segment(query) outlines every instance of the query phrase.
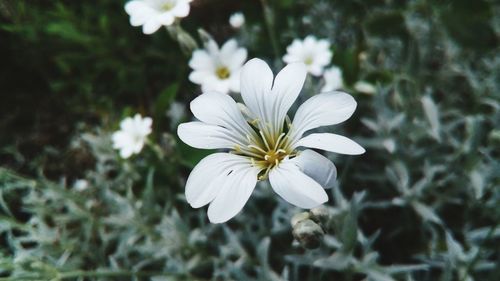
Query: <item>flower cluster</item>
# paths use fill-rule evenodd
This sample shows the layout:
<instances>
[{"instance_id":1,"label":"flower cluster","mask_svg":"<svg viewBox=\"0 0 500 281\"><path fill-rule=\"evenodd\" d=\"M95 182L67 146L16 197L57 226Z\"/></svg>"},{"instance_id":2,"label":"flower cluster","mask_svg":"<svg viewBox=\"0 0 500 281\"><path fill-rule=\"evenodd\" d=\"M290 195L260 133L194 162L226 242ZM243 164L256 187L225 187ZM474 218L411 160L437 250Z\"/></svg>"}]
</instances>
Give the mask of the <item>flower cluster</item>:
<instances>
[{"instance_id":1,"label":"flower cluster","mask_svg":"<svg viewBox=\"0 0 500 281\"><path fill-rule=\"evenodd\" d=\"M307 133L315 128L337 124L347 120L353 113L356 107L356 101L349 94L333 91L343 87L342 71L334 66L325 71L333 56L329 41L309 35L303 40L295 39L287 49L287 54L282 58L287 65L275 77L269 66L261 59L253 59L246 63L248 50L239 46L235 39L230 39L220 47L210 35L201 30L201 36L204 40L204 48L193 50L188 64L192 70L188 79L201 87L202 94L191 102L190 107L197 121L180 124L177 131L179 138L187 144L196 148L225 150L206 157L194 168L187 180L185 193L188 202L194 209L209 204L208 213L209 221L219 224L230 219L240 212L252 193L258 181L269 180L272 189L281 197L297 207L309 209L326 202L328 197L324 189L332 186L336 179L336 167L328 158L311 149L317 149L352 155L364 153L364 149L355 142L343 136L327 133ZM160 26L173 24L176 18L186 17L189 12L189 0L133 0L126 4L125 9L130 16L131 25L142 25L144 34L154 33ZM151 119L138 116L121 121L121 130L112 135L114 145L124 159L141 150L147 136L151 131ZM298 108L292 121L287 114L300 93L308 73L318 77L323 76L325 81L320 94L310 98ZM246 20L241 12L230 16L229 24L235 29L241 28ZM240 93L244 103L238 103L227 93Z\"/></svg>"}]
</instances>

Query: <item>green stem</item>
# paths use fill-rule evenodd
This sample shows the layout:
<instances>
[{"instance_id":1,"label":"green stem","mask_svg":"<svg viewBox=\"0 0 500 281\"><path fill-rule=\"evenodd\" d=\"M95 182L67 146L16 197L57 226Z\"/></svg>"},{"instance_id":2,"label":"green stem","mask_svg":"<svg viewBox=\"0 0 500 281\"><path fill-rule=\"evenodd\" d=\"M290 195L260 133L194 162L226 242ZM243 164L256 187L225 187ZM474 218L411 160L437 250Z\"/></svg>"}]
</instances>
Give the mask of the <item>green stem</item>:
<instances>
[{"instance_id":1,"label":"green stem","mask_svg":"<svg viewBox=\"0 0 500 281\"><path fill-rule=\"evenodd\" d=\"M167 30L169 34L174 41L178 42L181 49L181 50L186 57L190 57L193 51L197 49L198 49L198 45L196 41L188 32L183 29L179 22L175 22L175 23L171 25L166 27Z\"/></svg>"},{"instance_id":2,"label":"green stem","mask_svg":"<svg viewBox=\"0 0 500 281\"><path fill-rule=\"evenodd\" d=\"M273 12L268 3L267 0L261 0L261 1L264 17L265 22L269 37L276 59L280 60L280 51L278 43L276 34L274 28L274 19Z\"/></svg>"}]
</instances>

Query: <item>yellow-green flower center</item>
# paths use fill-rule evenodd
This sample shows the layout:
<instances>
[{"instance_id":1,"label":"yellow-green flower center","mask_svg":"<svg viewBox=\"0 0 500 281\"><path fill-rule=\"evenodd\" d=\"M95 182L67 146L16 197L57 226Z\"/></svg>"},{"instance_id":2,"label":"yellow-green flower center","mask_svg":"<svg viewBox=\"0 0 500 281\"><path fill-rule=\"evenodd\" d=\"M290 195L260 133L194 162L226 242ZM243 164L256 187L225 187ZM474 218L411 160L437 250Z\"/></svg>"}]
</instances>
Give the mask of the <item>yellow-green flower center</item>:
<instances>
[{"instance_id":1,"label":"yellow-green flower center","mask_svg":"<svg viewBox=\"0 0 500 281\"><path fill-rule=\"evenodd\" d=\"M169 1L165 3L161 6L161 9L164 11L169 11L174 8L175 4L175 2L173 1Z\"/></svg>"},{"instance_id":2,"label":"yellow-green flower center","mask_svg":"<svg viewBox=\"0 0 500 281\"><path fill-rule=\"evenodd\" d=\"M224 66L217 68L216 73L217 77L223 80L229 78L230 76L230 72L228 68Z\"/></svg>"},{"instance_id":3,"label":"yellow-green flower center","mask_svg":"<svg viewBox=\"0 0 500 281\"><path fill-rule=\"evenodd\" d=\"M296 152L293 150L286 132L277 133L277 132L272 133L270 129L260 130L252 126L255 130L256 134L252 136L246 136L250 144L245 147L236 146L232 152L233 153L244 156L249 157L253 165L261 170L259 176L259 180L266 179L271 169L277 166L287 157L292 157L296 156ZM270 128L266 126L262 126L265 128Z\"/></svg>"},{"instance_id":4,"label":"yellow-green flower center","mask_svg":"<svg viewBox=\"0 0 500 281\"><path fill-rule=\"evenodd\" d=\"M304 61L305 64L307 65L311 65L313 63L313 59L312 56L308 56Z\"/></svg>"}]
</instances>

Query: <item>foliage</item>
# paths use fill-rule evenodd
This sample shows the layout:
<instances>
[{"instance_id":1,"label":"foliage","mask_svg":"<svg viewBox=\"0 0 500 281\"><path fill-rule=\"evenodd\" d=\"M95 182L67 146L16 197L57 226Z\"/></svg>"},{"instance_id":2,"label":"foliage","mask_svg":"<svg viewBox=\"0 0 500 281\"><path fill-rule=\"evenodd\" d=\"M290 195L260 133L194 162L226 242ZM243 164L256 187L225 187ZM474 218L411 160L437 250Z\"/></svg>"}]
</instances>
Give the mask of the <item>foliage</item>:
<instances>
[{"instance_id":1,"label":"foliage","mask_svg":"<svg viewBox=\"0 0 500 281\"><path fill-rule=\"evenodd\" d=\"M323 219L315 219L314 210L307 215L325 231L318 249L304 249L292 234L291 216L300 212L277 197L267 185L258 186L244 210L226 225L209 224L204 209L194 210L185 201L183 190L186 176L207 151L191 149L178 140L175 133L177 123L188 118L187 103L201 91L188 82L188 59L166 31L147 36L130 26L121 1L54 1L0 0L0 87L3 94L0 111L0 280L363 280L383 281L396 280L500 280L500 70L500 5L494 1L422 1L312 1L263 1L194 0L192 12L181 24L194 38L201 27L221 43L232 36L249 49L250 57L261 57L274 64L275 70L282 67L281 57L290 41L310 34L331 40L334 53L333 63L343 70L346 89L359 101L355 116L346 124L332 129L347 131L368 150L362 157L328 155L339 169L338 185L331 190ZM143 153L128 160L121 160L109 141L121 118L137 111L154 118L154 134ZM242 30L233 31L226 22L231 12L242 10L247 20ZM316 94L323 81L310 77L300 99ZM374 95L356 91L356 81L366 81L377 87ZM89 186L79 189L74 183L83 178Z\"/></svg>"}]
</instances>

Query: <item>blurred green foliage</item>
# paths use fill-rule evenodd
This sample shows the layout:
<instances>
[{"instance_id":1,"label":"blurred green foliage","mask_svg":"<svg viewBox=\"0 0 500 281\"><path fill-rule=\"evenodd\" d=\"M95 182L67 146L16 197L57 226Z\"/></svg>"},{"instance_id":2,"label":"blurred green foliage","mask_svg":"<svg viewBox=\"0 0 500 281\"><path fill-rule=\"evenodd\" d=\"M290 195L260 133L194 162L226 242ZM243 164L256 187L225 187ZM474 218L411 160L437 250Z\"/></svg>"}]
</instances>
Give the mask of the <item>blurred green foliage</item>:
<instances>
[{"instance_id":1,"label":"blurred green foliage","mask_svg":"<svg viewBox=\"0 0 500 281\"><path fill-rule=\"evenodd\" d=\"M0 0L0 181L0 280L375 280L437 280L441 281L500 280L500 4L491 0L459 0L269 1L194 0L190 16L182 21L183 28L195 36L198 28L207 30L220 43L234 36L248 49L251 57L262 57L279 69L287 45L293 40L310 34L331 40L334 53L333 64L342 67L347 90L358 100L358 111L345 125L335 127L335 131L345 131L368 149L363 157L331 156L339 170L338 186L331 191L331 201L326 205L327 223L317 221L326 232L318 250L304 250L292 235L291 216L300 211L279 200L266 185L257 188L243 212L225 225L209 225L204 210L192 210L185 201L182 188L190 170L207 152L186 147L175 135L177 120L167 113L175 103L183 108L201 91L188 81L188 59L164 30L148 37L129 25L122 1L52 1ZM116 129L121 118L139 112L154 118L154 136L142 154L125 162L111 149L110 132ZM244 29L236 33L226 24L230 13L242 10L248 20ZM355 91L354 84L360 80L375 84L377 93L370 95ZM311 78L302 94L302 100L318 91L320 80ZM77 179L87 179L88 189L78 190L72 186Z\"/></svg>"}]
</instances>

